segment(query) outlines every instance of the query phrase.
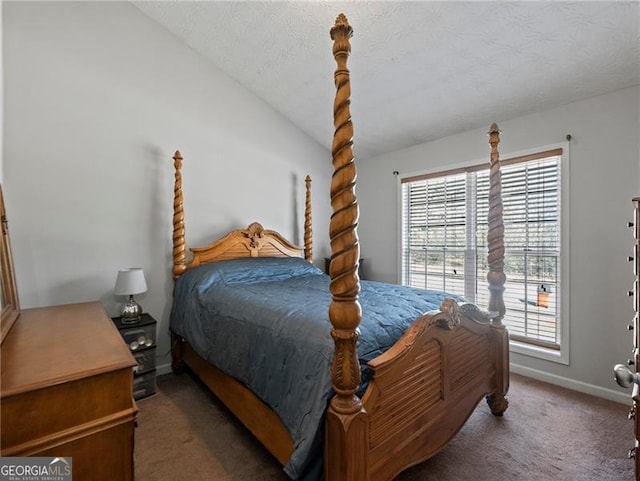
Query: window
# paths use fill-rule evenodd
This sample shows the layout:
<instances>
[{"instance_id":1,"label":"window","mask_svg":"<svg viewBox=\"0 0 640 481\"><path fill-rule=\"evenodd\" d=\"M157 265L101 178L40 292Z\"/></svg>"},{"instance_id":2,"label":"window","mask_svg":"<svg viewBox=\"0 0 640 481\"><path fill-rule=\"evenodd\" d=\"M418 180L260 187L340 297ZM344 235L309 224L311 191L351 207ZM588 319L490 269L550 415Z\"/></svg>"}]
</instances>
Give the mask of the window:
<instances>
[{"instance_id":1,"label":"window","mask_svg":"<svg viewBox=\"0 0 640 481\"><path fill-rule=\"evenodd\" d=\"M507 311L504 321L513 341L548 351L560 351L562 338L561 321L561 179L562 148L501 161L505 254L505 272L507 276L504 299ZM468 300L484 307L488 306L489 294L487 287L487 227L489 172L488 164L401 179L402 212L401 243L402 255L401 278L403 285L440 290L462 295Z\"/></svg>"}]
</instances>

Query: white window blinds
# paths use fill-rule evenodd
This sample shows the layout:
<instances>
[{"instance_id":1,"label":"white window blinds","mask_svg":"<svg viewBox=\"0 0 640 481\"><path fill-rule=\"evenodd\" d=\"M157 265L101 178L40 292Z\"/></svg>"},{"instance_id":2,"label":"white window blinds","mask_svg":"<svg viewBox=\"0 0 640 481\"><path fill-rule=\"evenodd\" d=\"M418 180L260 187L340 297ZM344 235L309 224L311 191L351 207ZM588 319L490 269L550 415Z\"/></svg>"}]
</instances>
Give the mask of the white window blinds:
<instances>
[{"instance_id":1,"label":"white window blinds","mask_svg":"<svg viewBox=\"0 0 640 481\"><path fill-rule=\"evenodd\" d=\"M505 300L507 311L504 321L513 339L559 350L560 342L560 167L562 148L502 161L502 192L505 232L505 270L507 277ZM402 179L402 284L421 288L441 290L462 295L482 307L488 306L487 271L487 225L489 172L487 165Z\"/></svg>"}]
</instances>

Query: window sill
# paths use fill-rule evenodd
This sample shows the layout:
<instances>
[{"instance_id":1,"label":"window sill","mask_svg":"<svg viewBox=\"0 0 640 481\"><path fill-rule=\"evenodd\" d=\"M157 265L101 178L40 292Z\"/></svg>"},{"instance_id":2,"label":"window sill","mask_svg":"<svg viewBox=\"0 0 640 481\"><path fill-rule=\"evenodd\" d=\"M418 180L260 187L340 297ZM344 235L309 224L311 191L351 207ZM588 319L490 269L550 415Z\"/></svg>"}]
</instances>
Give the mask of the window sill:
<instances>
[{"instance_id":1,"label":"window sill","mask_svg":"<svg viewBox=\"0 0 640 481\"><path fill-rule=\"evenodd\" d=\"M510 352L528 356L553 362L566 365L569 365L568 349L566 347L562 347L560 351L532 345L517 341L510 340Z\"/></svg>"}]
</instances>

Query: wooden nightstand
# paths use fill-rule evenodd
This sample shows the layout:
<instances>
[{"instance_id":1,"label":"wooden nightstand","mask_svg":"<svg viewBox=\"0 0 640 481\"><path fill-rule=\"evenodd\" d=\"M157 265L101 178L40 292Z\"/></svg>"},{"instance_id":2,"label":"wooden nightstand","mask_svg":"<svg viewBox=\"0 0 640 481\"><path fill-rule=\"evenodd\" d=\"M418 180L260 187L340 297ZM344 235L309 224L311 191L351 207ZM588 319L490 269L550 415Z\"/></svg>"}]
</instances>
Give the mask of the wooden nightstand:
<instances>
[{"instance_id":1,"label":"wooden nightstand","mask_svg":"<svg viewBox=\"0 0 640 481\"><path fill-rule=\"evenodd\" d=\"M135 323L123 323L120 317L112 318L121 335L127 344L137 363L133 380L133 396L136 401L156 393L156 384L155 380L156 372L156 321L149 313L144 313L139 321Z\"/></svg>"}]
</instances>

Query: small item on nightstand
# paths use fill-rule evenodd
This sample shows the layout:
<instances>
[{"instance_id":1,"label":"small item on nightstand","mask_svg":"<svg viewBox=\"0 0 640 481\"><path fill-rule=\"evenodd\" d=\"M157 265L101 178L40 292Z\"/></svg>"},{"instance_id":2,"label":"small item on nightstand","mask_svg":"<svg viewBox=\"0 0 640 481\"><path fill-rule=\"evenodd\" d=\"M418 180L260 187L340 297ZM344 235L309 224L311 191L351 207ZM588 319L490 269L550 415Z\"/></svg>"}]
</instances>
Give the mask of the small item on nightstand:
<instances>
[{"instance_id":1,"label":"small item on nightstand","mask_svg":"<svg viewBox=\"0 0 640 481\"><path fill-rule=\"evenodd\" d=\"M134 300L133 295L146 292L147 288L145 277L142 268L128 268L119 270L114 291L115 295L129 296L128 300L123 307L121 314L121 319L123 323L135 323L140 321L143 311L141 306Z\"/></svg>"}]
</instances>

